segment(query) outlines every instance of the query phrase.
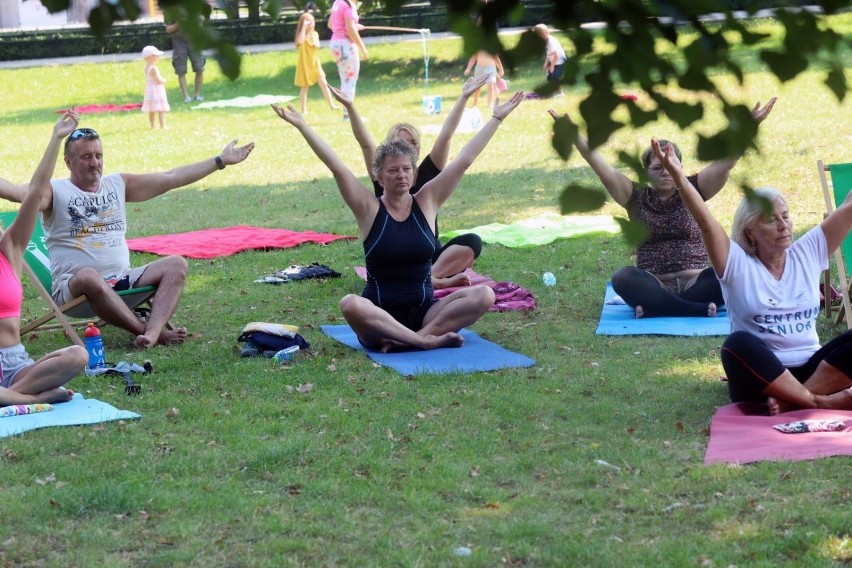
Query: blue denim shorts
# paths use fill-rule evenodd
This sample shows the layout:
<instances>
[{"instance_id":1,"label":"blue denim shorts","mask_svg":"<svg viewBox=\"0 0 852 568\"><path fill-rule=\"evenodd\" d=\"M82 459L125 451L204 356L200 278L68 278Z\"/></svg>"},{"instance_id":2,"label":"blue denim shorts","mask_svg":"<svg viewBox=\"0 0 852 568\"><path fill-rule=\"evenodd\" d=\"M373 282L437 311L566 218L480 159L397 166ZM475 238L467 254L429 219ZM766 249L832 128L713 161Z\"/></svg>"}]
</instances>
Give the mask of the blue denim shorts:
<instances>
[{"instance_id":1,"label":"blue denim shorts","mask_svg":"<svg viewBox=\"0 0 852 568\"><path fill-rule=\"evenodd\" d=\"M16 375L23 369L35 363L34 359L30 358L22 344L8 347L0 348L0 386L7 388L12 384Z\"/></svg>"}]
</instances>

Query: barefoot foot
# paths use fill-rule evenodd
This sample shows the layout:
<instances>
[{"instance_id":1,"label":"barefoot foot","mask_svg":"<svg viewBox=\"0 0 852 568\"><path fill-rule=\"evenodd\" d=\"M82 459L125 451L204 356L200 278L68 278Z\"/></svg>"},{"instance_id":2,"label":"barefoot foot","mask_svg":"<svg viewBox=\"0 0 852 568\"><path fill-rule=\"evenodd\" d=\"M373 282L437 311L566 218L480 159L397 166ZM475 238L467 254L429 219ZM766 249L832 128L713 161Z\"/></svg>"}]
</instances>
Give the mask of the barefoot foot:
<instances>
[{"instance_id":1,"label":"barefoot foot","mask_svg":"<svg viewBox=\"0 0 852 568\"><path fill-rule=\"evenodd\" d=\"M70 401L74 395L74 391L70 389L66 389L65 387L59 387L40 393L35 396L38 403L62 403Z\"/></svg>"},{"instance_id":2,"label":"barefoot foot","mask_svg":"<svg viewBox=\"0 0 852 568\"><path fill-rule=\"evenodd\" d=\"M138 350L144 350L152 347L156 345L171 345L180 344L185 341L187 334L186 328L176 328L172 330L163 330L158 336L152 337L153 334L149 333L138 335L134 341L134 347Z\"/></svg>"},{"instance_id":3,"label":"barefoot foot","mask_svg":"<svg viewBox=\"0 0 852 568\"><path fill-rule=\"evenodd\" d=\"M454 332L450 332L439 336L433 335L428 335L424 336L425 349L432 349L448 347L461 347L464 342L464 338L459 334Z\"/></svg>"},{"instance_id":4,"label":"barefoot foot","mask_svg":"<svg viewBox=\"0 0 852 568\"><path fill-rule=\"evenodd\" d=\"M713 318L717 317L717 307L715 303L712 302L708 304L707 312L707 316Z\"/></svg>"},{"instance_id":5,"label":"barefoot foot","mask_svg":"<svg viewBox=\"0 0 852 568\"><path fill-rule=\"evenodd\" d=\"M782 413L781 407L777 399L773 397L769 397L767 400L768 411L771 416L776 416Z\"/></svg>"},{"instance_id":6,"label":"barefoot foot","mask_svg":"<svg viewBox=\"0 0 852 568\"><path fill-rule=\"evenodd\" d=\"M160 334L158 340L158 344L163 345L172 345L181 344L186 341L187 333L187 328L181 327L170 330L163 330Z\"/></svg>"},{"instance_id":7,"label":"barefoot foot","mask_svg":"<svg viewBox=\"0 0 852 568\"><path fill-rule=\"evenodd\" d=\"M637 319L641 319L644 315L644 311L643 306L639 305L634 308L635 318Z\"/></svg>"},{"instance_id":8,"label":"barefoot foot","mask_svg":"<svg viewBox=\"0 0 852 568\"><path fill-rule=\"evenodd\" d=\"M837 410L852 410L852 387L840 391L826 396L825 395L819 407Z\"/></svg>"},{"instance_id":9,"label":"barefoot foot","mask_svg":"<svg viewBox=\"0 0 852 568\"><path fill-rule=\"evenodd\" d=\"M471 285L470 277L465 272L442 278L433 277L432 279L433 289L442 289L454 287L462 287Z\"/></svg>"}]
</instances>

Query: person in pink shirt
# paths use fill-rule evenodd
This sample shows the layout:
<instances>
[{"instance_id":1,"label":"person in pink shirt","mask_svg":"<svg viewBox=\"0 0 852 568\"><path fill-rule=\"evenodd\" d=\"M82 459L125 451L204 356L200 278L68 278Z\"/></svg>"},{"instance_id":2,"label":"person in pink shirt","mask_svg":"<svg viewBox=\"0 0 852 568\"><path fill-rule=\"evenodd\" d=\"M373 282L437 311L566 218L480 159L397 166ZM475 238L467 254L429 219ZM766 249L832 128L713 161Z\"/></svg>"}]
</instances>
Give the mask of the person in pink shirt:
<instances>
[{"instance_id":1,"label":"person in pink shirt","mask_svg":"<svg viewBox=\"0 0 852 568\"><path fill-rule=\"evenodd\" d=\"M73 109L65 111L55 125L48 145L22 201L17 217L5 231L0 230L0 406L27 404L60 403L69 401L74 393L63 386L82 371L88 361L88 354L84 348L76 345L64 348L45 355L36 361L31 358L22 344L19 331L23 296L21 276L25 253L37 221L40 202L50 190L50 179L54 170L62 140L78 127L79 114Z\"/></svg>"},{"instance_id":2,"label":"person in pink shirt","mask_svg":"<svg viewBox=\"0 0 852 568\"><path fill-rule=\"evenodd\" d=\"M357 23L359 19L354 0L335 0L331 10L328 25L332 32L330 47L336 63L341 83L340 89L349 100L354 100L357 81L360 73L360 59L367 60L367 50L358 32L364 29L363 25ZM344 110L343 120L348 120L348 113Z\"/></svg>"}]
</instances>

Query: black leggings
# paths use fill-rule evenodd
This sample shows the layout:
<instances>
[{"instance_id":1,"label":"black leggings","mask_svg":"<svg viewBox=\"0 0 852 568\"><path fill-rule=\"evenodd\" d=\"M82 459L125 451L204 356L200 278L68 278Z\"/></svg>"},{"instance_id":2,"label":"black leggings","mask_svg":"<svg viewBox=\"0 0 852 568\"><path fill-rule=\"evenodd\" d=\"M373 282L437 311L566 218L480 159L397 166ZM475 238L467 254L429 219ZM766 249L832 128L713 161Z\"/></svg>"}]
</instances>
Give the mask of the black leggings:
<instances>
[{"instance_id":1,"label":"black leggings","mask_svg":"<svg viewBox=\"0 0 852 568\"><path fill-rule=\"evenodd\" d=\"M438 257L449 247L454 245L467 247L472 249L474 255L474 259L478 258L482 249L482 240L476 233L466 233L456 236L450 240L434 253L432 260L433 263L437 261Z\"/></svg>"},{"instance_id":2,"label":"black leggings","mask_svg":"<svg viewBox=\"0 0 852 568\"><path fill-rule=\"evenodd\" d=\"M774 354L760 338L748 332L737 331L728 336L721 349L721 361L727 377L729 395L732 402L765 402L767 397L763 393L770 383L783 374L785 368ZM852 329L831 340L823 346L802 366L786 368L801 384L811 377L819 365L823 361L836 368L852 380Z\"/></svg>"},{"instance_id":3,"label":"black leggings","mask_svg":"<svg viewBox=\"0 0 852 568\"><path fill-rule=\"evenodd\" d=\"M694 285L678 294L673 293L661 286L660 282L647 271L631 266L621 268L614 273L611 279L614 291L631 307L642 306L645 317L674 316L707 316L709 302L715 303L717 307L723 305L724 301L720 285L712 267L705 268L699 275Z\"/></svg>"}]
</instances>

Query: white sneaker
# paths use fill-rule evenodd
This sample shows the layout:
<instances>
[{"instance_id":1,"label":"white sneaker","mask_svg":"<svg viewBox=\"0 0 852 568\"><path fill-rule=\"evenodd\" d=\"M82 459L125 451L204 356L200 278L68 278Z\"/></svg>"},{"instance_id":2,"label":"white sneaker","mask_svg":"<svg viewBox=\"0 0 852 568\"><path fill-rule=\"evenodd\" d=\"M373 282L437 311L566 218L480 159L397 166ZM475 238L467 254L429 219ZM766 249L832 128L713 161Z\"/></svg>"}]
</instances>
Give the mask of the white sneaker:
<instances>
[{"instance_id":1,"label":"white sneaker","mask_svg":"<svg viewBox=\"0 0 852 568\"><path fill-rule=\"evenodd\" d=\"M201 95L196 95L194 99L195 101L199 101L199 102L204 100L204 97Z\"/></svg>"},{"instance_id":2,"label":"white sneaker","mask_svg":"<svg viewBox=\"0 0 852 568\"><path fill-rule=\"evenodd\" d=\"M184 98L184 102L187 103L188 103L192 102L192 98L188 96Z\"/></svg>"}]
</instances>

